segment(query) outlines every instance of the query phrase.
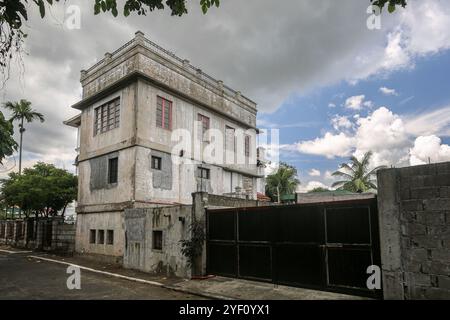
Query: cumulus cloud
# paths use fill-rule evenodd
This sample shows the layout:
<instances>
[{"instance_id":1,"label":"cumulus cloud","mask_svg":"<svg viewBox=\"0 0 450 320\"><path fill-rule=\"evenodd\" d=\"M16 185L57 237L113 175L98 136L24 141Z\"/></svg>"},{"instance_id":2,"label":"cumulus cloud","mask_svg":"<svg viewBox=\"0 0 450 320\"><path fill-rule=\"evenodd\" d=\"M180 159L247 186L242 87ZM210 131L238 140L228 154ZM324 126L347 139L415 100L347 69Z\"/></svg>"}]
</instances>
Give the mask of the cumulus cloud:
<instances>
[{"instance_id":1,"label":"cumulus cloud","mask_svg":"<svg viewBox=\"0 0 450 320\"><path fill-rule=\"evenodd\" d=\"M401 164L405 162L405 155L411 143L405 130L403 122L401 118L385 107L381 107L368 116L357 120L357 128L355 136L355 155L360 156L369 150L374 153L373 158L374 165L378 165Z\"/></svg>"},{"instance_id":2,"label":"cumulus cloud","mask_svg":"<svg viewBox=\"0 0 450 320\"><path fill-rule=\"evenodd\" d=\"M328 132L321 138L317 138L313 140L300 142L297 146L298 150L303 153L315 155L322 155L328 158L343 157L350 155L354 144L354 138L348 136L342 132L338 134L333 134Z\"/></svg>"},{"instance_id":3,"label":"cumulus cloud","mask_svg":"<svg viewBox=\"0 0 450 320\"><path fill-rule=\"evenodd\" d=\"M353 155L359 158L369 151L373 151L372 166L386 165L402 166L428 163L428 161L435 162L450 161L450 146L441 143L441 139L437 135L450 125L449 112L449 107L440 108L428 114L411 115L403 116L394 113L386 107L380 107L366 117L360 117L354 118L353 122L348 118L352 129L342 133L343 127L336 124L338 117L334 118L330 121L337 133L327 132L324 136L311 140L302 141L291 146L289 150L297 149L300 153L319 155L329 158L342 157ZM331 172L327 170L324 174L325 179L332 180ZM432 132L428 135L417 136L421 132ZM437 124L433 129L433 123Z\"/></svg>"},{"instance_id":4,"label":"cumulus cloud","mask_svg":"<svg viewBox=\"0 0 450 320\"><path fill-rule=\"evenodd\" d=\"M349 109L358 110L359 110L362 108L365 97L365 95L359 95L357 96L353 96L346 99L345 103L345 107Z\"/></svg>"},{"instance_id":5,"label":"cumulus cloud","mask_svg":"<svg viewBox=\"0 0 450 320\"><path fill-rule=\"evenodd\" d=\"M446 144L442 144L442 142L440 138L434 135L428 136L421 136L416 138L413 148L411 148L410 153L410 165L416 165L425 164L430 162L434 163L439 162L450 161L450 146Z\"/></svg>"},{"instance_id":6,"label":"cumulus cloud","mask_svg":"<svg viewBox=\"0 0 450 320\"><path fill-rule=\"evenodd\" d=\"M316 169L312 169L308 172L309 176L316 177L321 175L321 174L320 170Z\"/></svg>"},{"instance_id":7,"label":"cumulus cloud","mask_svg":"<svg viewBox=\"0 0 450 320\"><path fill-rule=\"evenodd\" d=\"M330 187L323 183L318 181L310 181L303 185L299 185L297 189L297 192L301 193L305 193L313 190L317 188L331 189L330 188Z\"/></svg>"},{"instance_id":8,"label":"cumulus cloud","mask_svg":"<svg viewBox=\"0 0 450 320\"><path fill-rule=\"evenodd\" d=\"M397 96L398 94L395 89L393 89L385 87L380 87L379 91L383 94L388 96L392 95L390 96Z\"/></svg>"},{"instance_id":9,"label":"cumulus cloud","mask_svg":"<svg viewBox=\"0 0 450 320\"><path fill-rule=\"evenodd\" d=\"M335 130L346 129L350 129L353 127L353 123L349 120L349 118L345 116L336 115L332 118L331 123L332 125Z\"/></svg>"},{"instance_id":10,"label":"cumulus cloud","mask_svg":"<svg viewBox=\"0 0 450 320\"><path fill-rule=\"evenodd\" d=\"M334 103L329 103L328 106L330 108L335 108L336 106L336 104Z\"/></svg>"}]
</instances>

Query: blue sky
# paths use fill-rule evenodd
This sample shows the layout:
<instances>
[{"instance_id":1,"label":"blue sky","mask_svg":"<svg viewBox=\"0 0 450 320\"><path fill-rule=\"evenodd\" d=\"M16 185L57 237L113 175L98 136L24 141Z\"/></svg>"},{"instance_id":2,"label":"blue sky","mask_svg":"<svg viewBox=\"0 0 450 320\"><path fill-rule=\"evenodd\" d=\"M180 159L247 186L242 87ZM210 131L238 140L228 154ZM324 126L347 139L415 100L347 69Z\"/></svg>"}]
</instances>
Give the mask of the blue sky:
<instances>
[{"instance_id":1,"label":"blue sky","mask_svg":"<svg viewBox=\"0 0 450 320\"><path fill-rule=\"evenodd\" d=\"M428 56L417 58L410 67L386 74L372 76L355 84L347 81L341 81L337 84L316 89L305 95L291 95L275 113L261 113L258 118L259 125L279 128L280 145L292 145L304 141L312 140L322 136L327 132L341 132L333 128L332 120L336 115L345 116L351 119L356 115L366 117L383 105L393 113L403 118L414 118L432 111L441 109L450 105L450 51L446 51ZM325 172L335 171L341 163L347 161L348 157L337 156L329 159L326 155L314 155L303 152L281 151L280 156L280 161L284 161L297 167L304 186L313 181L317 181L329 186L332 180L325 178ZM348 97L364 95L366 100L371 101L373 105L356 110L345 108L345 102ZM433 132L440 138L443 144L449 144L450 138L447 133ZM381 92L380 88L394 89L396 93L386 94ZM320 171L320 177L317 171L312 175L308 174L314 169ZM387 162L382 165L399 165L399 163L391 163ZM431 129L434 124L430 123Z\"/></svg>"}]
</instances>

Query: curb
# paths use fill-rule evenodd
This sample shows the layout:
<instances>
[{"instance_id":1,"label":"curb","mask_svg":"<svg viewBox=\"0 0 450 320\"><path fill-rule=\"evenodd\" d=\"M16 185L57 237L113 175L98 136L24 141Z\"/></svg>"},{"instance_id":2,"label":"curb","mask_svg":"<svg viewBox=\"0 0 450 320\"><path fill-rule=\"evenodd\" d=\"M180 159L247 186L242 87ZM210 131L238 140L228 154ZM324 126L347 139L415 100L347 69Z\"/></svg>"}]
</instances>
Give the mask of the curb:
<instances>
[{"instance_id":1,"label":"curb","mask_svg":"<svg viewBox=\"0 0 450 320\"><path fill-rule=\"evenodd\" d=\"M171 285L165 285L161 283L155 281L151 281L138 278L131 277L123 275L95 269L78 265L77 264L46 258L41 256L29 255L28 258L56 263L70 266L74 266L84 270L109 276L126 280L155 286L179 292L191 294L202 297L217 300L235 300L228 297L195 291L186 289Z\"/></svg>"}]
</instances>

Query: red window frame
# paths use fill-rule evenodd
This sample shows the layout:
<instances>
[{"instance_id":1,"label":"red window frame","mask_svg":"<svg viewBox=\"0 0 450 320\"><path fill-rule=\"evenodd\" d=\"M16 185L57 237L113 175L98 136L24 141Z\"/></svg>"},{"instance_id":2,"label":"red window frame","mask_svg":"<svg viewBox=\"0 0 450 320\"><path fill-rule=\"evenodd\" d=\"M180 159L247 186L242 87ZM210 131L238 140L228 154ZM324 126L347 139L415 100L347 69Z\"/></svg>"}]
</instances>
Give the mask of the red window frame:
<instances>
[{"instance_id":1,"label":"red window frame","mask_svg":"<svg viewBox=\"0 0 450 320\"><path fill-rule=\"evenodd\" d=\"M161 99L162 110L161 119L161 125L159 125L158 121L156 122L158 127L168 130L171 130L172 128L172 110L173 102L167 99L160 96L157 96L157 100ZM167 106L169 109L169 120L168 127L166 127L165 122L165 113ZM157 102L157 109L158 107L158 101Z\"/></svg>"}]
</instances>

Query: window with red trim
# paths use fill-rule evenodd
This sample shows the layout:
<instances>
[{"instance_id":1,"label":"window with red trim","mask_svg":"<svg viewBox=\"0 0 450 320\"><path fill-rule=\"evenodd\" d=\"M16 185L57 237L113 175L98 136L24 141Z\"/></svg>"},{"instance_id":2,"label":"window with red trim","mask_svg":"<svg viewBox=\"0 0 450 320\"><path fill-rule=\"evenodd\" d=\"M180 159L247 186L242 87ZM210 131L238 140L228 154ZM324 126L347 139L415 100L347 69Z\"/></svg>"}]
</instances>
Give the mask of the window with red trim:
<instances>
[{"instance_id":1,"label":"window with red trim","mask_svg":"<svg viewBox=\"0 0 450 320\"><path fill-rule=\"evenodd\" d=\"M169 130L171 130L172 126L172 102L166 99L159 96L157 98L156 126Z\"/></svg>"}]
</instances>

